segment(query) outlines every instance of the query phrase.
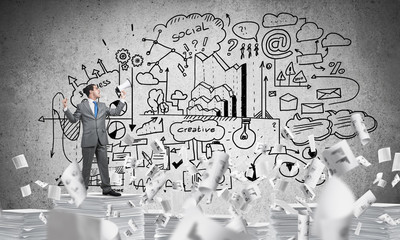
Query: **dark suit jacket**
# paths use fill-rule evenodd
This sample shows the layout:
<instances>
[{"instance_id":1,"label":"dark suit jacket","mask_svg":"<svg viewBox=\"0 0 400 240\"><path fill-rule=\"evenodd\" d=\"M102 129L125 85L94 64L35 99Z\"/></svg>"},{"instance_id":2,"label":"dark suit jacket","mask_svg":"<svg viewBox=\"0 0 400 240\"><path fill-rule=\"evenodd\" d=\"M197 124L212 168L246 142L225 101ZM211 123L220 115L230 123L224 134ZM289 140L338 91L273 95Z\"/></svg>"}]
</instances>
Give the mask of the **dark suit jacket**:
<instances>
[{"instance_id":1,"label":"dark suit jacket","mask_svg":"<svg viewBox=\"0 0 400 240\"><path fill-rule=\"evenodd\" d=\"M99 141L102 146L108 144L108 139L106 129L106 125L105 121L106 117L112 115L112 116L119 115L125 105L126 104L120 101L117 107L114 109L107 107L105 103L98 102L98 111L97 118L95 118L94 114L90 107L88 100L86 100L77 105L76 111L72 114L68 108L65 112L66 116L70 122L74 123L80 120L82 121L83 131L82 139L81 143L81 147L92 147L96 146Z\"/></svg>"}]
</instances>

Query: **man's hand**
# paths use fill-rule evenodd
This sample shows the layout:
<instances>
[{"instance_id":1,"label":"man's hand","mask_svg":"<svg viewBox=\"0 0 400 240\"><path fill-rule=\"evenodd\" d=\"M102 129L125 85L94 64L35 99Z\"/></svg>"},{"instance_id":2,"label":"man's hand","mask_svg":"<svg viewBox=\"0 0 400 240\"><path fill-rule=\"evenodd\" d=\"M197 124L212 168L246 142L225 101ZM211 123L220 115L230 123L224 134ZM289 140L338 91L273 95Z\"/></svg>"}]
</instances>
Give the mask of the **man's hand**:
<instances>
[{"instance_id":1,"label":"man's hand","mask_svg":"<svg viewBox=\"0 0 400 240\"><path fill-rule=\"evenodd\" d=\"M65 109L67 106L68 99L66 98L62 100L63 106Z\"/></svg>"},{"instance_id":2,"label":"man's hand","mask_svg":"<svg viewBox=\"0 0 400 240\"><path fill-rule=\"evenodd\" d=\"M126 97L126 93L123 89L121 92L120 98L123 99L127 98Z\"/></svg>"}]
</instances>

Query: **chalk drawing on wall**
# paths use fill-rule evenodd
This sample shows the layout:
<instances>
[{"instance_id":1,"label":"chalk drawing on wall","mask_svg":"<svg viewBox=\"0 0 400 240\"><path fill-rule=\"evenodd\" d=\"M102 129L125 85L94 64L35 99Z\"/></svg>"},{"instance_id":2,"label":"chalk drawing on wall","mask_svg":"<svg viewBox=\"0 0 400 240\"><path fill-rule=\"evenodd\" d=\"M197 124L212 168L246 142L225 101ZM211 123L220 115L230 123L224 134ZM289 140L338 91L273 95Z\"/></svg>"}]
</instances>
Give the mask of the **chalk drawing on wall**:
<instances>
[{"instance_id":1,"label":"chalk drawing on wall","mask_svg":"<svg viewBox=\"0 0 400 240\"><path fill-rule=\"evenodd\" d=\"M289 13L265 13L262 19L232 19L229 14L196 13L172 15L164 22L145 23L150 30L138 41L144 45L144 49L129 49L122 46L105 58L113 60L116 66L106 65L98 58L96 68L89 70L88 64L80 64L85 78L77 78L75 72L68 75L64 84L70 86L70 91L65 93L58 92L53 96L51 117L40 116L39 120L45 124L53 124L52 141L49 152L51 157L60 155L68 161L74 159L82 161L78 148L81 128L79 123L71 124L64 117L59 102L65 97L70 98L71 109L86 98L81 89L94 82L101 91L101 101L116 107L118 96L114 89L127 79L133 83L122 115L107 118L107 131L110 143L107 147L108 157L114 172L114 182L123 189L129 187L144 191L149 178L144 174L153 163L168 172L169 177L164 187L166 191L171 188L172 182L180 180L185 182L185 191L190 191L190 186L201 180L204 169L201 158L211 159L216 151L226 151L237 164L239 169L230 168L218 189L235 187L235 180L229 174L238 170L249 182L259 181L260 177L257 167L261 158L267 158L278 170L281 177L296 179L298 183L303 182L303 168L310 160L307 135L314 134L316 142L329 138L348 139L356 137L350 123L350 115L355 112L362 113L369 133L377 128L377 121L365 111L347 109L346 104L358 96L361 87L357 80L345 70L346 62L335 55L338 49L351 46L351 39L335 32L325 33L324 28L316 23ZM126 156L132 156L140 162L134 172L136 180L127 182L129 172L124 172L120 165ZM161 140L167 151L163 154L154 153L148 144L155 139ZM255 142L265 142L270 147L265 155L254 155ZM297 137L287 142L282 137L279 129L284 126L289 127ZM136 141L131 145L127 145L121 141L129 133ZM187 170L187 165L194 165L201 173L192 176ZM187 149L186 159L179 155L180 149ZM134 88L140 89L141 98L137 98ZM95 173L91 185L98 185ZM58 123L61 130L60 137L57 132ZM277 144L283 145L278 151Z\"/></svg>"}]
</instances>

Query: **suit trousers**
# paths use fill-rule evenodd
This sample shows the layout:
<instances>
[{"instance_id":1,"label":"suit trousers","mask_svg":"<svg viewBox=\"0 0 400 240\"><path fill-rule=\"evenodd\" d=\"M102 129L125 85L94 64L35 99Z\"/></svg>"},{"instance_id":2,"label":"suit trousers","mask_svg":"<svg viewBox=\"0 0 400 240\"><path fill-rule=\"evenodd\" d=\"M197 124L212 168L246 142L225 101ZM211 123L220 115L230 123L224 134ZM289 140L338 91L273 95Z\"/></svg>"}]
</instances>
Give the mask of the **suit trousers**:
<instances>
[{"instance_id":1,"label":"suit trousers","mask_svg":"<svg viewBox=\"0 0 400 240\"><path fill-rule=\"evenodd\" d=\"M84 181L85 187L88 188L91 173L91 169L94 156L96 154L98 168L100 173L101 183L100 187L103 189L103 192L107 192L111 190L108 165L106 145L101 145L98 141L97 146L93 147L82 147L83 165L82 170L82 174Z\"/></svg>"}]
</instances>

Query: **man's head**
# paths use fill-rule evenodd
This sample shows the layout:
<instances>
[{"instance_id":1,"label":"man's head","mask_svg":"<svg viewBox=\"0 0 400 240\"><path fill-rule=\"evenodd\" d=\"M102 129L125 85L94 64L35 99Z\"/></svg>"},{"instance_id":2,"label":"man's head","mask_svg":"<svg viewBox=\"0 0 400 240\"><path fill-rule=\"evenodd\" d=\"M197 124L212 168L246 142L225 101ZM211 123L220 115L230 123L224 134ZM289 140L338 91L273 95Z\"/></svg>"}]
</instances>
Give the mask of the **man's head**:
<instances>
[{"instance_id":1,"label":"man's head","mask_svg":"<svg viewBox=\"0 0 400 240\"><path fill-rule=\"evenodd\" d=\"M86 86L83 90L83 92L88 96L86 97L90 98L94 100L98 100L96 99L100 98L100 91L97 86L98 85L92 84L90 84Z\"/></svg>"}]
</instances>

